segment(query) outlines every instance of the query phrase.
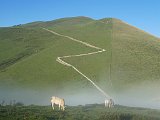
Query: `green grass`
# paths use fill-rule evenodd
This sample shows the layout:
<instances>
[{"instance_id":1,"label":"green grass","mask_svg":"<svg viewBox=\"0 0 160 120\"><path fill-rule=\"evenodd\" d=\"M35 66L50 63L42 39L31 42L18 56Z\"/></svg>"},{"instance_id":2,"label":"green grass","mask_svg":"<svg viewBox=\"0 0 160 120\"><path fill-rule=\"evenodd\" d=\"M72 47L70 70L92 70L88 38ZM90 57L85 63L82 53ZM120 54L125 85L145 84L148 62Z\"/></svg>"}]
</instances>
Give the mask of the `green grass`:
<instances>
[{"instance_id":1,"label":"green grass","mask_svg":"<svg viewBox=\"0 0 160 120\"><path fill-rule=\"evenodd\" d=\"M82 52L82 53L88 51L88 52L92 51L90 49L83 46L83 45L72 42L65 39L57 39L55 42L55 44L48 48L21 61L11 66L7 71L3 73L4 77L10 75L13 79L17 80L17 84L22 85L30 86L35 87L37 86L37 81L38 83L40 85L38 86L46 88L48 84L51 88L52 85L56 86L66 81L67 80L71 80L75 79L71 77L75 72L71 69L66 68L68 67L62 67L64 66L55 61L57 57L60 56L71 54L78 54ZM66 73L62 76L58 74L64 73ZM7 81L4 81L4 83L7 83ZM82 47L84 49L81 51ZM61 46L64 46L62 49Z\"/></svg>"},{"instance_id":2,"label":"green grass","mask_svg":"<svg viewBox=\"0 0 160 120\"><path fill-rule=\"evenodd\" d=\"M42 50L46 48L47 47L52 46L54 43L54 39L56 39L56 36L54 36L51 34L41 29L37 28L38 29L26 28L22 28L16 27L18 28L1 28L0 31L0 69L4 69L9 66L15 63L21 59L27 56L29 56Z\"/></svg>"},{"instance_id":3,"label":"green grass","mask_svg":"<svg viewBox=\"0 0 160 120\"><path fill-rule=\"evenodd\" d=\"M145 32L133 27L118 20L113 20L113 32L112 49L113 59L112 57L113 70L112 68L113 74L112 72L113 80L117 81L118 78L120 82L120 84L127 84L134 87L134 83L149 82L147 81L154 82L159 82L160 74L159 76L160 68L159 70L160 62L160 54L157 53L160 51L160 44L159 39L146 33Z\"/></svg>"},{"instance_id":4,"label":"green grass","mask_svg":"<svg viewBox=\"0 0 160 120\"><path fill-rule=\"evenodd\" d=\"M1 81L0 89L6 86L15 87L20 87L30 89L47 90L45 91L52 90L54 94L58 90L65 94L74 94L84 92L87 88L94 90L95 88L84 78L71 68L62 65L55 61L58 56L85 53L94 51L96 50L70 40L66 38L57 36L40 28L44 27L62 34L67 35L80 40L102 48L106 49L106 52L89 56L65 59L64 60L77 67L81 72L85 74L101 87L104 90L115 96L115 93L120 93L141 85L144 88L151 85L152 86L156 85L159 91L160 85L160 53L160 39L153 36L145 32L127 24L118 19L108 18L99 20L95 20L85 17L75 17L71 18L66 18L45 22L35 22L23 25L6 28L0 28L0 83ZM108 80L110 75L109 70L110 64L112 64L111 69L111 81Z\"/></svg>"},{"instance_id":5,"label":"green grass","mask_svg":"<svg viewBox=\"0 0 160 120\"><path fill-rule=\"evenodd\" d=\"M59 111L57 106L55 109L55 111L52 110L51 106L33 106L35 105L27 106L0 106L0 120L17 120L21 119L38 120L152 120L159 120L160 118L160 112L159 110L140 108L135 108L120 106L116 106L113 108L108 109L101 105L95 104L94 105L78 106L67 106L66 110L64 111Z\"/></svg>"}]
</instances>

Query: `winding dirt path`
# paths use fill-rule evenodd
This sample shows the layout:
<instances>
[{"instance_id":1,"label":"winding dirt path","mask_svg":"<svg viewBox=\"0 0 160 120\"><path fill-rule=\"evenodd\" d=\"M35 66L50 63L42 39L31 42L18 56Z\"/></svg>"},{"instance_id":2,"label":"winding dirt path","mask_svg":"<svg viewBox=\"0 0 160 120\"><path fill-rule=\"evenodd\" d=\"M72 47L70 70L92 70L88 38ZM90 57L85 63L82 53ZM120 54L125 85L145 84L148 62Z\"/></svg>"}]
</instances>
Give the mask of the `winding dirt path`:
<instances>
[{"instance_id":1,"label":"winding dirt path","mask_svg":"<svg viewBox=\"0 0 160 120\"><path fill-rule=\"evenodd\" d=\"M81 75L87 79L88 81L92 83L92 85L93 85L107 98L111 98L107 93L103 91L100 87L89 78L81 72L74 66L68 63L61 59L75 57L86 56L96 54L103 52L107 51L106 50L95 46L85 42L79 40L71 37L69 36L63 35L48 29L44 28L43 29L54 34L58 36L64 37L76 42L80 43L88 47L93 48L98 50L95 52L86 53L82 54L75 55L71 55L59 57L57 57L56 61L66 66L71 67Z\"/></svg>"}]
</instances>

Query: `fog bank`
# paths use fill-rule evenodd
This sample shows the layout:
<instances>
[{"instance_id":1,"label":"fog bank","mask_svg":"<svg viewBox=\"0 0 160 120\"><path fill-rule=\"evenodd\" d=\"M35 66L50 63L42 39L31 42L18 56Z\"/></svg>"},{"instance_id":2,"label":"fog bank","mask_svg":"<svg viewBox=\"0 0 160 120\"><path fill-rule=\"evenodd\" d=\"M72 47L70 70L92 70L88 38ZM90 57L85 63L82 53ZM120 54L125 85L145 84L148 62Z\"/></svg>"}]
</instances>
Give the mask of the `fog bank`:
<instances>
[{"instance_id":1,"label":"fog bank","mask_svg":"<svg viewBox=\"0 0 160 120\"><path fill-rule=\"evenodd\" d=\"M61 98L64 98L65 100L66 105L81 105L99 103L104 103L105 98L100 92L93 88L91 89L84 89L81 91L70 92L72 93L66 92L59 92L52 89L40 90L41 89L34 90L23 88L12 88L0 87L0 101L2 101L4 100L6 104L9 104L11 100L16 100L17 102L21 102L25 104L26 105L34 104L37 105L50 105L50 102L51 96L57 96ZM110 94L113 98L115 102L115 104L126 105L124 106L140 107L153 108L160 109L160 95L159 93L160 89L158 84L152 84L144 83L146 84L141 84L137 86L131 87L128 89L121 91L117 91Z\"/></svg>"}]
</instances>

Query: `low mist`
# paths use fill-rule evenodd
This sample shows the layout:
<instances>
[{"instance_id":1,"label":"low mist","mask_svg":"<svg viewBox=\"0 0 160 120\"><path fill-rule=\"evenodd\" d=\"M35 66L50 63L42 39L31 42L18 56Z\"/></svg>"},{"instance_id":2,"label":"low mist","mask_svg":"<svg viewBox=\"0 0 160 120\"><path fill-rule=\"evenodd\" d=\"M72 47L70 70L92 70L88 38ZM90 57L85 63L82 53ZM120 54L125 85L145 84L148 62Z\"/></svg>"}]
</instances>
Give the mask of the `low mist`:
<instances>
[{"instance_id":1,"label":"low mist","mask_svg":"<svg viewBox=\"0 0 160 120\"><path fill-rule=\"evenodd\" d=\"M131 86L130 88L125 90L122 92L120 92L114 95L117 105L118 104L129 106L138 107L153 108L160 109L160 95L159 93L160 89L159 84L152 82L143 82L145 83L141 83L138 85Z\"/></svg>"},{"instance_id":2,"label":"low mist","mask_svg":"<svg viewBox=\"0 0 160 120\"><path fill-rule=\"evenodd\" d=\"M12 88L0 87L0 102L5 100L5 104L9 104L11 100L15 100L15 101L24 103L26 105L34 104L37 105L50 105L50 102L51 96L57 96L61 98L64 98L65 100L66 105L72 105L70 106L80 105L91 104L100 103L104 103L105 98L96 88L84 89L81 91L70 92L72 93L66 92L58 92L52 89L41 90L39 89L35 90L20 88ZM159 84L153 83L143 83L138 85L130 87L131 88L121 91L115 91L111 93L110 94L113 99L114 99L116 105L117 104L126 106L139 107L153 108L160 109L160 95L159 93L160 89Z\"/></svg>"}]
</instances>

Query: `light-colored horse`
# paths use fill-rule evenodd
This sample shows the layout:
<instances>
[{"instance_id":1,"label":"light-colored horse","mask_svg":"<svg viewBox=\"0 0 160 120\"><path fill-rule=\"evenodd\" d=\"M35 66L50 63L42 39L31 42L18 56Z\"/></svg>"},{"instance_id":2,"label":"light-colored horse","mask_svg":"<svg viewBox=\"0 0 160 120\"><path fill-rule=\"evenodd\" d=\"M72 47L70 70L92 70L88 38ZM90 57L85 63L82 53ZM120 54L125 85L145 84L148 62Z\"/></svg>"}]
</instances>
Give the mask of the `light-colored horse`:
<instances>
[{"instance_id":1,"label":"light-colored horse","mask_svg":"<svg viewBox=\"0 0 160 120\"><path fill-rule=\"evenodd\" d=\"M112 108L110 107L114 107L114 101L111 99L106 99L105 102L105 107Z\"/></svg>"},{"instance_id":2,"label":"light-colored horse","mask_svg":"<svg viewBox=\"0 0 160 120\"><path fill-rule=\"evenodd\" d=\"M59 110L63 110L64 112L65 108L65 103L64 99L62 99L58 97L52 96L51 99L51 105L54 111L54 104L58 105L59 106Z\"/></svg>"}]
</instances>

